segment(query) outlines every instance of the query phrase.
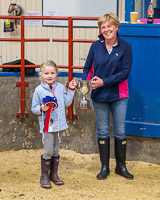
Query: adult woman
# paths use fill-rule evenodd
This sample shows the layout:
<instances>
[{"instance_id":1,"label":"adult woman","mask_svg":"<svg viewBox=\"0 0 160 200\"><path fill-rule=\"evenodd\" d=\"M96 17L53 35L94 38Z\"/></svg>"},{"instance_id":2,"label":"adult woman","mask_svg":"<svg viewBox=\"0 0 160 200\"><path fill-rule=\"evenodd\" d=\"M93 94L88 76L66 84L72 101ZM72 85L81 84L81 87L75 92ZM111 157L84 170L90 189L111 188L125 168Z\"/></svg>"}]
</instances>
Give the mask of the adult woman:
<instances>
[{"instance_id":1,"label":"adult woman","mask_svg":"<svg viewBox=\"0 0 160 200\"><path fill-rule=\"evenodd\" d=\"M132 50L130 45L125 41L119 38L118 33L120 27L120 23L116 15L112 13L107 13L100 16L98 20L98 24L101 34L98 41L93 42L90 48L84 68L83 75L83 80L87 79L88 74L91 69L93 62L94 74L92 80L92 89L91 98L93 103L94 109L96 115L97 127L98 144L99 148L100 158L102 165L100 173L97 176L98 179L104 179L108 176L110 172L109 168L110 146L109 121L109 116L111 111L112 114L115 143L115 152L116 164L115 173L129 179L134 179L133 175L129 173L127 169L125 164L126 156L126 146L127 140L125 132L125 122L127 106L128 98L128 87L127 80L131 70L132 60Z\"/></svg>"}]
</instances>

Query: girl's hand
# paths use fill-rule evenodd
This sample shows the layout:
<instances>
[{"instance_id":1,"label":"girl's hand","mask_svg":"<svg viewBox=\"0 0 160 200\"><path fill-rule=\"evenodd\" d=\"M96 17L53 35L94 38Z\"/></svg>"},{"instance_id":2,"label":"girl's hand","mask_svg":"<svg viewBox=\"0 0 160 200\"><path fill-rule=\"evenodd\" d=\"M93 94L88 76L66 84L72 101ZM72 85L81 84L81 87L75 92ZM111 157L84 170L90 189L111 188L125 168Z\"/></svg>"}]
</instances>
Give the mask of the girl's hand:
<instances>
[{"instance_id":1,"label":"girl's hand","mask_svg":"<svg viewBox=\"0 0 160 200\"><path fill-rule=\"evenodd\" d=\"M73 80L69 83L69 87L74 89L74 87L75 89L77 85L76 80Z\"/></svg>"},{"instance_id":2,"label":"girl's hand","mask_svg":"<svg viewBox=\"0 0 160 200\"><path fill-rule=\"evenodd\" d=\"M44 112L48 110L49 108L49 106L43 104L42 107L42 109Z\"/></svg>"}]
</instances>

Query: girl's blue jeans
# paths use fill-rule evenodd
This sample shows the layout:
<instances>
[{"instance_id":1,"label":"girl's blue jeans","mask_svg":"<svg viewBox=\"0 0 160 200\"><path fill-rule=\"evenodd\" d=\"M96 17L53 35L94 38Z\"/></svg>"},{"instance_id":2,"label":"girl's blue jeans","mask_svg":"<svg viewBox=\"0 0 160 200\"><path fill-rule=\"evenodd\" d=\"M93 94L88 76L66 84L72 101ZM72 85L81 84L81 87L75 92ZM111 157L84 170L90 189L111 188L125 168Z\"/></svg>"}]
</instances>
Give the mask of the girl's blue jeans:
<instances>
[{"instance_id":1,"label":"girl's blue jeans","mask_svg":"<svg viewBox=\"0 0 160 200\"><path fill-rule=\"evenodd\" d=\"M97 137L100 138L108 138L110 137L109 120L110 116L110 112L112 113L113 129L114 133L114 137L117 139L122 140L126 139L125 128L126 112L127 110L128 98L125 98L111 102L100 102L93 100L92 101L93 104L96 117L97 127Z\"/></svg>"}]
</instances>

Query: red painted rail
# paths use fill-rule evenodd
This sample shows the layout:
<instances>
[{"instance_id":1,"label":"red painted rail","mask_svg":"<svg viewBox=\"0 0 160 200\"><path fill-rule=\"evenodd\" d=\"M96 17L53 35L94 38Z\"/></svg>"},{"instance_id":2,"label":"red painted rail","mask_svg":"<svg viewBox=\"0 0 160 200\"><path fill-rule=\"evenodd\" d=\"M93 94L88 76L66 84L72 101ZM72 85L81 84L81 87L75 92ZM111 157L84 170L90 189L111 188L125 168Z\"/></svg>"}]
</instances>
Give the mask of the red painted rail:
<instances>
[{"instance_id":1,"label":"red painted rail","mask_svg":"<svg viewBox=\"0 0 160 200\"><path fill-rule=\"evenodd\" d=\"M96 17L62 17L56 16L52 17L48 16L8 16L0 15L0 19L19 19L21 22L21 37L19 38L0 38L1 43L2 42L20 42L21 44L21 65L0 65L0 67L5 68L21 68L21 80L20 82L16 82L16 87L20 87L21 95L21 101L20 99L21 105L21 111L20 113L16 113L16 117L25 118L25 117L29 117L29 113L25 113L25 100L26 102L25 95L25 87L29 87L29 82L25 82L25 68L37 68L41 66L39 65L25 65L25 42L50 42L50 38L33 38L29 39L29 38L25 39L25 35L24 34L25 30L25 26L24 24L25 20L67 20L68 22L68 39L57 39L53 38L51 42L68 42L68 66L59 65L58 67L68 69L68 82L70 82L73 78L73 69L83 69L83 67L81 66L73 66L73 42L86 43L91 43L95 40L75 39L73 39L73 20L98 20L98 18ZM71 119L75 119L79 116L73 113L73 102L72 104L68 109L68 113L67 117Z\"/></svg>"}]
</instances>

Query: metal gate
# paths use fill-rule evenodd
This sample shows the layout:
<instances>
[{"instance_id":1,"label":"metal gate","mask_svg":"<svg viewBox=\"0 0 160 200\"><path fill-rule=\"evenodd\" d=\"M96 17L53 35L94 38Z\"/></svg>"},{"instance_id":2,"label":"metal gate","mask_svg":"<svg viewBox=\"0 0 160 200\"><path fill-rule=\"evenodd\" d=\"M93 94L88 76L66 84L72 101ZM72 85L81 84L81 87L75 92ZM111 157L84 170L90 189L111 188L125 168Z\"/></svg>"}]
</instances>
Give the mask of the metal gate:
<instances>
[{"instance_id":1,"label":"metal gate","mask_svg":"<svg viewBox=\"0 0 160 200\"><path fill-rule=\"evenodd\" d=\"M63 68L68 69L68 82L70 82L73 78L73 69L83 69L83 67L81 66L73 66L73 44L74 42L85 43L91 43L95 40L93 40L73 39L73 21L76 20L96 20L99 18L95 17L56 17L36 16L37 17L31 16L6 16L0 15L0 19L17 19L21 21L21 38L0 38L1 42L5 41L12 42L20 42L21 44L21 65L0 65L0 67L7 68L20 68L21 70L21 80L20 82L16 82L16 87L20 87L20 91L21 97L20 101L21 105L21 111L20 113L16 113L16 117L24 118L29 117L29 113L25 113L25 100L26 102L25 95L25 87L29 87L29 82L25 82L25 68L38 68L41 66L39 65L25 65L25 43L28 42L64 42L68 42L68 65L66 66L58 65L59 68ZM24 25L25 20L38 20L67 20L68 22L68 39L54 39L54 38L50 41L50 38L39 38L33 39L25 38L25 23ZM77 115L73 113L73 102L72 104L68 109L68 113L67 117L71 119L73 119L77 118Z\"/></svg>"}]
</instances>

